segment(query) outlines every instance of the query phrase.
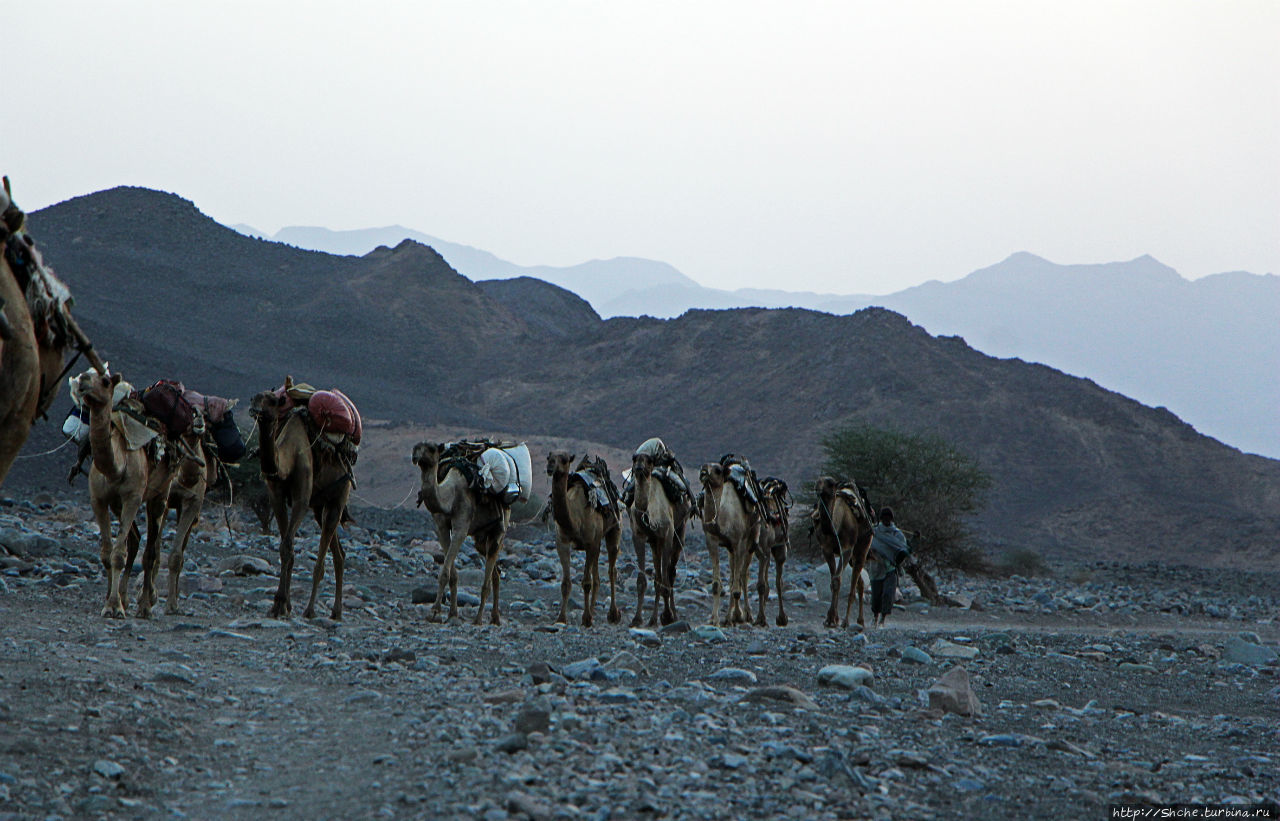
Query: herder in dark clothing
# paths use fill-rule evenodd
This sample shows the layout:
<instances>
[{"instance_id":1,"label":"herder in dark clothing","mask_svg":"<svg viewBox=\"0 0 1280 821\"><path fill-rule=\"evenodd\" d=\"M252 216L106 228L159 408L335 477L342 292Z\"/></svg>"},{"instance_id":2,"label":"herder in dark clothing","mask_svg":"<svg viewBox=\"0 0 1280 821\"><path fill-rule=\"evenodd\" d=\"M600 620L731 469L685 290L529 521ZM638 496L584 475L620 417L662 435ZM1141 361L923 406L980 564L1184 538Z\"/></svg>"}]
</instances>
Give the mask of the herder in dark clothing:
<instances>
[{"instance_id":1,"label":"herder in dark clothing","mask_svg":"<svg viewBox=\"0 0 1280 821\"><path fill-rule=\"evenodd\" d=\"M867 557L866 568L871 581L871 606L873 617L873 627L883 626L893 607L897 584L897 570L911 552L905 535L894 523L894 514L890 507L884 507L879 514L879 523L874 526L871 546Z\"/></svg>"}]
</instances>

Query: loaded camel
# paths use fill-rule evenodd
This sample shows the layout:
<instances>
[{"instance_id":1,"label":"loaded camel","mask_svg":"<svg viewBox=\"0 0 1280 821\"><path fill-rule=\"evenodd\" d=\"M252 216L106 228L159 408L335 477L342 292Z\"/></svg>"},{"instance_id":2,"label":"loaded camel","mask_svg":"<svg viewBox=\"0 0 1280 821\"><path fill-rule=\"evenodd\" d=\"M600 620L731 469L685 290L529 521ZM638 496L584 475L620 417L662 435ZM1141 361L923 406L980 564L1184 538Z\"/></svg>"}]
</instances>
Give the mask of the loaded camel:
<instances>
[{"instance_id":1,"label":"loaded camel","mask_svg":"<svg viewBox=\"0 0 1280 821\"><path fill-rule=\"evenodd\" d=\"M446 464L443 476L439 475L444 444L424 442L415 445L411 459L421 472L421 486L417 504L425 506L433 518L438 536L445 549L445 556L439 572L436 600L430 614L432 622L440 619L446 583L450 591L449 620L458 618L456 558L463 542L469 534L473 538L477 552L485 559L484 577L474 625L481 624L485 603L491 589L493 597L491 624L500 625L499 600L500 580L497 562L510 521L510 508L494 496L471 488L467 478L459 467Z\"/></svg>"},{"instance_id":2,"label":"loaded camel","mask_svg":"<svg viewBox=\"0 0 1280 821\"><path fill-rule=\"evenodd\" d=\"M616 601L617 561L621 536L620 514L615 499L607 509L599 509L592 501L593 489L574 472L574 456L566 452L558 451L547 454L547 473L551 480L551 508L556 530L557 548L562 568L561 605L556 623L566 623L570 584L570 559L572 550L586 551L583 583L583 606L582 625L589 627L593 624L596 601L600 586L599 575L599 559L601 542L605 542L610 585L610 607L607 618L610 623L618 623L622 617ZM587 465L585 458L579 470Z\"/></svg>"},{"instance_id":3,"label":"loaded camel","mask_svg":"<svg viewBox=\"0 0 1280 821\"><path fill-rule=\"evenodd\" d=\"M67 290L41 263L40 256L24 229L25 214L11 201L7 176L0 194L0 368L0 484L4 480L36 419L46 413L58 390L65 353L73 341L83 350L88 351L90 360L101 374L107 372L66 310Z\"/></svg>"},{"instance_id":4,"label":"loaded camel","mask_svg":"<svg viewBox=\"0 0 1280 821\"><path fill-rule=\"evenodd\" d=\"M327 442L321 443L319 434L313 444L303 413L290 412L287 390L292 386L292 379L287 377L284 391L264 391L253 397L250 413L259 427L259 459L273 513L280 531L280 581L269 614L273 618L291 615L290 586L293 569L295 536L309 507L321 531L309 600L303 618L313 618L319 587L323 578L325 554L331 550L335 577L335 593L331 616L333 620L341 620L345 553L337 533L338 527L345 522L352 481L350 467Z\"/></svg>"},{"instance_id":5,"label":"loaded camel","mask_svg":"<svg viewBox=\"0 0 1280 821\"><path fill-rule=\"evenodd\" d=\"M759 571L757 587L760 604L755 624L759 626L766 626L766 608L769 597L768 566L771 558L775 565L778 605L777 626L786 626L788 622L783 599L783 568L790 551L789 530L789 517L790 498L785 483L778 479L766 478L760 482L765 498L761 500L766 510L773 513L762 516L755 550L759 561Z\"/></svg>"},{"instance_id":6,"label":"loaded camel","mask_svg":"<svg viewBox=\"0 0 1280 821\"><path fill-rule=\"evenodd\" d=\"M217 482L217 458L204 442L204 415L197 410L197 419L183 438L186 447L175 472L168 496L168 509L174 510L177 516L176 533L168 561L168 594L166 614L179 614L179 582L189 538L199 519L207 489ZM156 589L153 569L152 590Z\"/></svg>"},{"instance_id":7,"label":"loaded camel","mask_svg":"<svg viewBox=\"0 0 1280 821\"><path fill-rule=\"evenodd\" d=\"M750 560L758 544L760 532L760 515L755 505L745 501L736 484L730 480L727 467L718 462L704 464L700 470L700 479L703 489L701 509L701 516L712 567L712 594L711 623L718 626L720 622L720 602L722 593L719 550L723 547L729 554L729 579L730 601L727 617L728 624L745 624L751 621L746 591ZM760 612L763 619L764 601L762 597L760 605Z\"/></svg>"},{"instance_id":8,"label":"loaded camel","mask_svg":"<svg viewBox=\"0 0 1280 821\"><path fill-rule=\"evenodd\" d=\"M160 528L165 516L173 474L169 460L148 447L130 450L125 434L112 420L112 396L121 379L119 373L106 376L90 370L77 378L77 387L90 411L90 436L92 463L89 474L90 503L99 528L100 540L100 557L107 575L108 590L101 616L123 618L127 606L129 573L137 548L137 535L132 525L138 509L146 505L147 539L143 559L143 588L139 598L138 617L147 618L155 600L153 564L158 563ZM111 516L114 512L119 523L118 534L113 541L111 534Z\"/></svg>"},{"instance_id":9,"label":"loaded camel","mask_svg":"<svg viewBox=\"0 0 1280 821\"><path fill-rule=\"evenodd\" d=\"M652 455L637 452L633 457L632 470L635 494L629 511L637 560L637 609L631 624L634 628L640 625L646 587L645 554L646 546L653 557L654 571L654 602L649 627L659 622L659 600L662 600L661 624L666 625L676 620L676 611L673 591L676 569L683 546L684 532L690 509L689 501L682 499L674 503L669 497L662 481L654 475L655 464Z\"/></svg>"},{"instance_id":10,"label":"loaded camel","mask_svg":"<svg viewBox=\"0 0 1280 821\"><path fill-rule=\"evenodd\" d=\"M849 626L849 616L856 587L859 605L857 624L865 628L863 609L865 592L862 574L871 540L874 521L870 508L856 488L850 484L841 485L833 477L823 476L817 482L815 488L817 495L814 512L816 535L831 574L831 603L824 623L826 627ZM843 623L839 622L837 607L844 568L851 565L853 570Z\"/></svg>"}]
</instances>

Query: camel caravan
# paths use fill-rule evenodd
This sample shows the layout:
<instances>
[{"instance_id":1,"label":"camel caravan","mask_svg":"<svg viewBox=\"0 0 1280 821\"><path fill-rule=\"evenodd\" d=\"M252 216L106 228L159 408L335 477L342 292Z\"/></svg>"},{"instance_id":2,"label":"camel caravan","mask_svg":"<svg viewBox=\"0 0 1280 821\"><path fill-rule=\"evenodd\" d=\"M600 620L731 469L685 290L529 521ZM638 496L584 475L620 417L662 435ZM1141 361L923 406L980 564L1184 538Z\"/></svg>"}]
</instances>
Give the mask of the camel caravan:
<instances>
[{"instance_id":1,"label":"camel caravan","mask_svg":"<svg viewBox=\"0 0 1280 821\"><path fill-rule=\"evenodd\" d=\"M168 558L167 614L180 613L180 578L191 533L198 524L207 492L246 454L245 440L233 417L234 400L205 395L165 379L138 390L102 363L70 314L71 294L44 263L25 227L25 214L13 204L6 176L0 206L0 484L5 478L36 419L47 413L62 380L82 353L93 367L67 380L73 405L62 432L81 449L68 479L74 480L88 459L89 502L99 529L100 556L108 583L102 617L123 618L128 610L129 576L140 546L142 575L136 615L147 619L157 603L162 528L170 509L178 519ZM561 569L559 624L569 621L572 553L584 552L581 625L593 626L601 587L600 564L602 545L609 583L608 623L620 623L617 570L624 521L630 529L637 562L636 607L630 626L641 627L650 586L652 599L647 626L666 625L678 620L675 586L687 528L693 518L703 527L712 571L710 624L767 626L770 564L774 570L778 626L786 626L782 573L789 553L792 499L783 480L758 477L745 458L732 454L701 466L695 495L675 454L657 437L638 445L619 491L604 460L555 450L545 460L551 491L541 519L554 532ZM309 509L321 532L304 618L313 618L329 555L337 585L329 618L342 619L345 554L338 531L352 520L348 511L363 424L355 404L338 389L320 390L287 376L281 386L254 395L249 412L258 436L257 458L279 538L280 580L269 613L272 618L290 618L295 537ZM501 624L499 560L515 504L530 501L533 462L526 444L479 439L415 445L410 458L421 474L417 502L431 515L443 552L429 620L440 621L447 597L449 620L459 618L456 562L468 536L485 563L475 623L480 624L487 603L492 625ZM831 602L824 624L847 627L856 588L859 608L857 624L863 626L864 574L876 515L862 490L825 476L816 483L817 500L809 517L831 575ZM847 566L854 570L842 621L837 617L842 577ZM755 616L748 601L751 560L759 562ZM727 598L720 571L721 551L728 559ZM146 543L135 520L144 512Z\"/></svg>"}]
</instances>

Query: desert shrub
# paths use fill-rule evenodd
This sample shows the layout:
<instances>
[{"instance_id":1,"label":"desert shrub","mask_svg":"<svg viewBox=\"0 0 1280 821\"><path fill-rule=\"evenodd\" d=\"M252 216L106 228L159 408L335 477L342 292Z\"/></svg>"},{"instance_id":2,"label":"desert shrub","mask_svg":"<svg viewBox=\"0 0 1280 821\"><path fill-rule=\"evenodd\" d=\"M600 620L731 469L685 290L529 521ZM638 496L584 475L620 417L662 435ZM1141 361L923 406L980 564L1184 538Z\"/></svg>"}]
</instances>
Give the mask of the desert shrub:
<instances>
[{"instance_id":1,"label":"desert shrub","mask_svg":"<svg viewBox=\"0 0 1280 821\"><path fill-rule=\"evenodd\" d=\"M890 506L896 511L899 527L909 533L914 555L922 566L944 572L956 570L973 573L990 572L989 562L965 524L965 519L980 509L992 479L972 458L955 444L938 436L858 425L835 432L822 441L825 453L824 472L842 479L851 480L865 488L875 508Z\"/></svg>"},{"instance_id":2,"label":"desert shrub","mask_svg":"<svg viewBox=\"0 0 1280 821\"><path fill-rule=\"evenodd\" d=\"M1023 548L1005 552L994 568L995 574L1006 577L1015 575L1025 577L1031 577L1049 575L1049 568L1040 554L1032 549Z\"/></svg>"}]
</instances>

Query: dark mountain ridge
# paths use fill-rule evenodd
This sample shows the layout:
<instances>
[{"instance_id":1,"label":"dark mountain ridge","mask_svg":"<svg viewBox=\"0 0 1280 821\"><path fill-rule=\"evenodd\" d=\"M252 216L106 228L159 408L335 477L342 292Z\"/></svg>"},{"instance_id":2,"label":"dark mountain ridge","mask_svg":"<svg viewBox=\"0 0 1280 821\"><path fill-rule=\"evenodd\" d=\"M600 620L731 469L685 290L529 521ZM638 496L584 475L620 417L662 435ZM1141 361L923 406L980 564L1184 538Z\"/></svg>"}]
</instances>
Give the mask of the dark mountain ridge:
<instances>
[{"instance_id":1,"label":"dark mountain ridge","mask_svg":"<svg viewBox=\"0 0 1280 821\"><path fill-rule=\"evenodd\" d=\"M474 283L452 270L432 249L409 240L358 258L333 256L246 237L209 219L185 199L144 189L120 188L70 200L31 215L31 229L77 297L77 316L98 347L134 383L177 377L204 391L244 397L280 383L284 375L346 390L369 417L579 438L629 449L651 435L662 435L690 468L730 450L747 455L758 469L798 485L811 481L821 460L818 444L825 433L856 420L942 434L972 452L995 479L989 506L976 524L990 542L1101 558L1138 557L1200 562L1275 559L1280 528L1280 462L1246 455L1199 434L1176 417L1044 366L982 355L957 337L934 337L891 310L867 309L845 317L797 309L694 310L672 320L598 317L580 297L535 279Z\"/></svg>"}]
</instances>

